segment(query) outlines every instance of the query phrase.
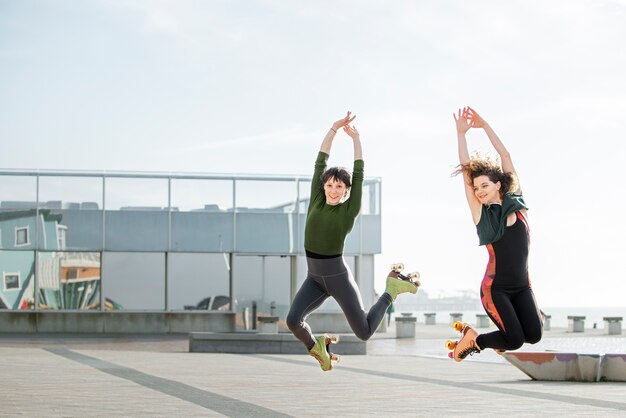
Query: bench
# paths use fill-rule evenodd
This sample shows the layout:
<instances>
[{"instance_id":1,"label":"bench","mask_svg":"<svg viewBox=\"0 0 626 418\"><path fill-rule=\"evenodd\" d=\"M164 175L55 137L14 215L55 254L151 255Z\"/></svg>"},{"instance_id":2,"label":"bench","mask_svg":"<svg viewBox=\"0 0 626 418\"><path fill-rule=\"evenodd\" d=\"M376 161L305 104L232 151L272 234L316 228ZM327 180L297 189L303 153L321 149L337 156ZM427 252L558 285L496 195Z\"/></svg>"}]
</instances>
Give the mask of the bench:
<instances>
[{"instance_id":1,"label":"bench","mask_svg":"<svg viewBox=\"0 0 626 418\"><path fill-rule=\"evenodd\" d=\"M257 319L260 325L259 330L260 333L267 333L274 334L278 333L278 326L279 316L258 316Z\"/></svg>"},{"instance_id":2,"label":"bench","mask_svg":"<svg viewBox=\"0 0 626 418\"><path fill-rule=\"evenodd\" d=\"M605 333L609 335L622 335L622 323L623 317L603 317Z\"/></svg>"},{"instance_id":3,"label":"bench","mask_svg":"<svg viewBox=\"0 0 626 418\"><path fill-rule=\"evenodd\" d=\"M416 326L417 318L409 314L402 314L402 316L396 316L395 320L396 326L396 338L415 338L415 330Z\"/></svg>"},{"instance_id":4,"label":"bench","mask_svg":"<svg viewBox=\"0 0 626 418\"><path fill-rule=\"evenodd\" d=\"M456 321L462 322L463 313L450 313L450 323L452 324Z\"/></svg>"},{"instance_id":5,"label":"bench","mask_svg":"<svg viewBox=\"0 0 626 418\"><path fill-rule=\"evenodd\" d=\"M543 317L543 330L545 331L549 331L551 328L550 319L551 321L551 315L548 315L544 314Z\"/></svg>"},{"instance_id":6,"label":"bench","mask_svg":"<svg viewBox=\"0 0 626 418\"><path fill-rule=\"evenodd\" d=\"M425 325L436 325L436 313L424 313L425 321Z\"/></svg>"},{"instance_id":7,"label":"bench","mask_svg":"<svg viewBox=\"0 0 626 418\"><path fill-rule=\"evenodd\" d=\"M584 322L586 318L585 316L568 316L568 331L571 332L584 332Z\"/></svg>"},{"instance_id":8,"label":"bench","mask_svg":"<svg viewBox=\"0 0 626 418\"><path fill-rule=\"evenodd\" d=\"M485 314L476 314L476 324L477 328L488 328L490 323L490 318Z\"/></svg>"}]
</instances>

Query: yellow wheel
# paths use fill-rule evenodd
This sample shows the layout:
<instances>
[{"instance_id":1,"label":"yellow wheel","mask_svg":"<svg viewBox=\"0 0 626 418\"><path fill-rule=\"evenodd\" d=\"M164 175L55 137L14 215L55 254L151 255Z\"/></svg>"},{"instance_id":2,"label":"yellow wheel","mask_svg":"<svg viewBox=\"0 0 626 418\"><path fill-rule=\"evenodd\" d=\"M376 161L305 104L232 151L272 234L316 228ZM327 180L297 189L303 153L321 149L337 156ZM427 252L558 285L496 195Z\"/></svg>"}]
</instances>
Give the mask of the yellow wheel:
<instances>
[{"instance_id":1,"label":"yellow wheel","mask_svg":"<svg viewBox=\"0 0 626 418\"><path fill-rule=\"evenodd\" d=\"M464 324L458 321L456 321L453 323L453 327L455 330L460 332L463 329L464 325Z\"/></svg>"},{"instance_id":2,"label":"yellow wheel","mask_svg":"<svg viewBox=\"0 0 626 418\"><path fill-rule=\"evenodd\" d=\"M450 350L454 350L457 344L456 342L451 340L447 340L445 344L446 349Z\"/></svg>"}]
</instances>

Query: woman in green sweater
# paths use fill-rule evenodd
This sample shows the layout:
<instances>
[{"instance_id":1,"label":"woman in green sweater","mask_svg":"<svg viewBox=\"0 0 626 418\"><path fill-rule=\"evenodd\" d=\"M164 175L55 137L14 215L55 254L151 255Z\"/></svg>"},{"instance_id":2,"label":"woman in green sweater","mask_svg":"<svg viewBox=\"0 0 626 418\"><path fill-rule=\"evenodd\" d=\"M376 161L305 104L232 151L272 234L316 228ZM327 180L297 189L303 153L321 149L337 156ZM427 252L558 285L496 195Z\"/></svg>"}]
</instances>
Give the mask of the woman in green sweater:
<instances>
[{"instance_id":1,"label":"woman in green sweater","mask_svg":"<svg viewBox=\"0 0 626 418\"><path fill-rule=\"evenodd\" d=\"M333 123L322 143L315 164L315 169L312 180L310 201L306 220L304 245L307 259L308 274L292 303L287 319L287 325L294 335L304 343L310 354L318 360L323 371L332 370L331 360L337 358L327 350L332 338L326 335L315 338L304 319L329 297L333 297L339 304L356 336L363 340L369 339L383 319L387 309L398 294L407 292L417 293L417 286L411 282L399 279L394 271L387 279L386 290L368 312L365 312L358 287L343 257L343 250L346 237L353 227L361 206L364 165L359 131L351 123L355 117L349 111L345 117ZM354 161L352 177L347 170L337 167L326 169L332 143L340 128L352 139L354 147Z\"/></svg>"}]
</instances>

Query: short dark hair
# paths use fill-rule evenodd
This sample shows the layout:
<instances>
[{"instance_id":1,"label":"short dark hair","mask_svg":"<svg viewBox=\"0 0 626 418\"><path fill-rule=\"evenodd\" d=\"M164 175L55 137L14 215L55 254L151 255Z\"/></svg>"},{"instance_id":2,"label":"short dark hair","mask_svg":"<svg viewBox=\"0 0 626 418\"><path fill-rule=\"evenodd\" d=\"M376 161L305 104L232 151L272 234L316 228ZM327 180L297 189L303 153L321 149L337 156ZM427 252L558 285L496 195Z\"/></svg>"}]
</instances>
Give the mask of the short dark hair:
<instances>
[{"instance_id":1,"label":"short dark hair","mask_svg":"<svg viewBox=\"0 0 626 418\"><path fill-rule=\"evenodd\" d=\"M351 188L351 176L350 172L346 169L342 167L331 167L324 172L321 177L322 184L325 184L329 179L333 179L337 181L343 182L347 188Z\"/></svg>"}]
</instances>

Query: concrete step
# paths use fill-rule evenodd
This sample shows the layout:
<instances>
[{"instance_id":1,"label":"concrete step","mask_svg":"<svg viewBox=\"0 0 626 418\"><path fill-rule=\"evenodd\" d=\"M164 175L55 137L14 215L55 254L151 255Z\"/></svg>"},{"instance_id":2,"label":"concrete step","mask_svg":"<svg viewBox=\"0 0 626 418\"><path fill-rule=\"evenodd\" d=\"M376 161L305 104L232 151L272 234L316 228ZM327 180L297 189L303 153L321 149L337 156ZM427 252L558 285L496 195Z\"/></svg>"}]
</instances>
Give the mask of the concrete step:
<instances>
[{"instance_id":1,"label":"concrete step","mask_svg":"<svg viewBox=\"0 0 626 418\"><path fill-rule=\"evenodd\" d=\"M253 354L307 354L306 347L292 333L261 333L251 332L229 333L199 332L191 332L189 336L189 352L222 353ZM332 352L341 355L366 355L366 342L359 339L352 334L333 334L339 336L339 342L331 346Z\"/></svg>"}]
</instances>

